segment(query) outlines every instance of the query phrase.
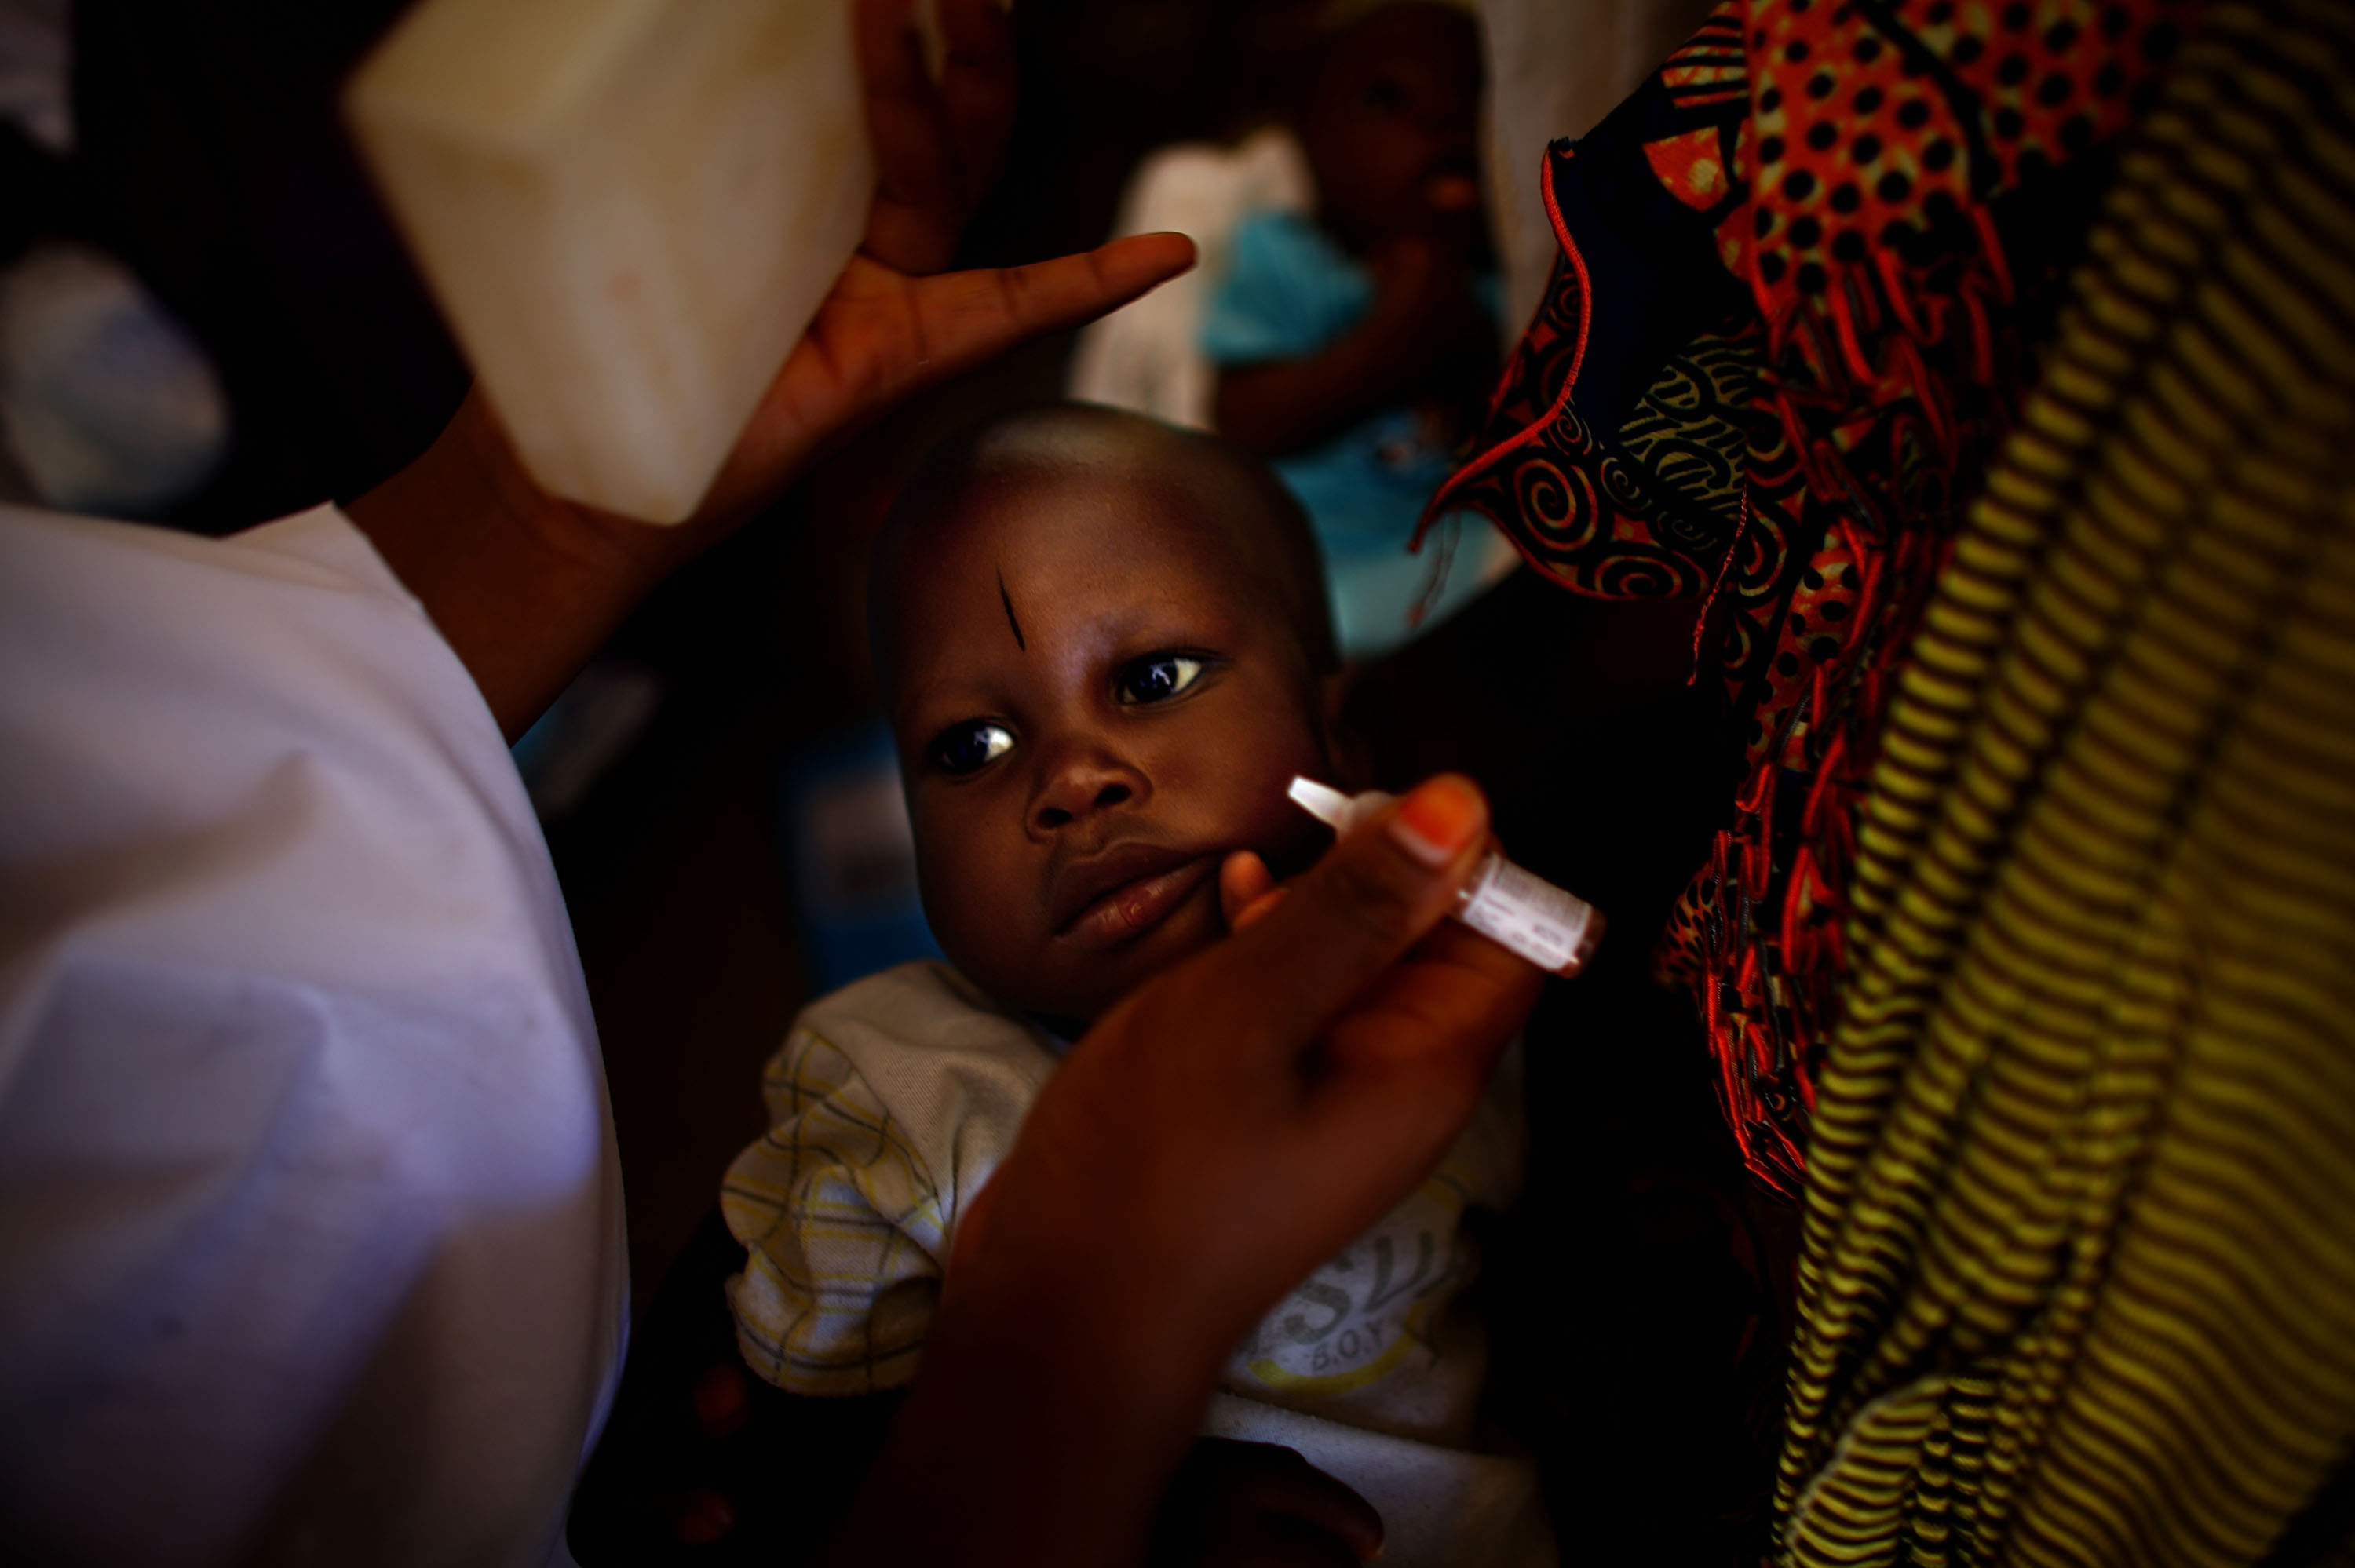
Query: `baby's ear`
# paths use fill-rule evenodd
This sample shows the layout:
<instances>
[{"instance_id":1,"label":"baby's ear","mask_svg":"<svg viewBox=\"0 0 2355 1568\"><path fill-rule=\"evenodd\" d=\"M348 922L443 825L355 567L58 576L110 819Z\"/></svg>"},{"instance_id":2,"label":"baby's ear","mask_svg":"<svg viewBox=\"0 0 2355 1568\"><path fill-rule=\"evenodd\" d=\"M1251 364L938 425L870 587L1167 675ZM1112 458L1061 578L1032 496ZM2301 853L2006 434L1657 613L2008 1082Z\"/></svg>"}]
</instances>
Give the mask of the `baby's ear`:
<instances>
[{"instance_id":1,"label":"baby's ear","mask_svg":"<svg viewBox=\"0 0 2355 1568\"><path fill-rule=\"evenodd\" d=\"M1325 751L1332 774L1327 782L1350 794L1373 787L1371 755L1364 735L1346 718L1350 696L1364 666L1350 662L1319 679L1320 725Z\"/></svg>"}]
</instances>

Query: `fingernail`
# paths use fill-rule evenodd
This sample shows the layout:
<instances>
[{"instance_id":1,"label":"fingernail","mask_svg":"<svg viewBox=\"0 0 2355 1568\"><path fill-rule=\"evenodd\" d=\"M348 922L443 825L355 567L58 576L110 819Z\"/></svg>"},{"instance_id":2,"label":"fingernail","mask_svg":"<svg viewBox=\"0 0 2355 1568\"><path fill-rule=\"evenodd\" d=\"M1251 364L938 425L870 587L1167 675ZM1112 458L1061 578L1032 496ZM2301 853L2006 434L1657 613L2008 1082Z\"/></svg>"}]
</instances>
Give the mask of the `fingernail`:
<instances>
[{"instance_id":1,"label":"fingernail","mask_svg":"<svg viewBox=\"0 0 2355 1568\"><path fill-rule=\"evenodd\" d=\"M1395 841L1418 859L1435 868L1448 863L1481 827L1485 814L1479 796L1465 781L1448 775L1426 782L1409 794L1388 827Z\"/></svg>"}]
</instances>

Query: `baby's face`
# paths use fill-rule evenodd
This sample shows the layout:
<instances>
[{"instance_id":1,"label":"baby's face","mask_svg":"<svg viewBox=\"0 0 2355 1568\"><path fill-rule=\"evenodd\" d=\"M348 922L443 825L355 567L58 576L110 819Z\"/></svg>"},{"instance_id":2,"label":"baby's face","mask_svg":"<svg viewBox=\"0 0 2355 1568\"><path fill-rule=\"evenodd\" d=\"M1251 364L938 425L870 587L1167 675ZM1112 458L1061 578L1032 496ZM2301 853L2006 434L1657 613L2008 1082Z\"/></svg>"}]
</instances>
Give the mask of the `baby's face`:
<instances>
[{"instance_id":1,"label":"baby's face","mask_svg":"<svg viewBox=\"0 0 2355 1568\"><path fill-rule=\"evenodd\" d=\"M1316 680L1276 593L1246 568L1230 535L1187 499L1097 473L1000 482L967 493L898 560L881 633L892 719L911 807L925 911L944 949L967 975L1003 1001L1062 1021L1091 1021L1143 981L1222 935L1217 878L1223 856L1248 848L1285 864L1313 850L1318 830L1284 798L1291 777L1327 771Z\"/></svg>"},{"instance_id":2,"label":"baby's face","mask_svg":"<svg viewBox=\"0 0 2355 1568\"><path fill-rule=\"evenodd\" d=\"M1326 220L1353 244L1363 246L1399 233L1456 231L1476 243L1484 231L1477 177L1476 134L1481 67L1476 23L1459 10L1433 5L1403 5L1375 11L1336 40L1312 90L1303 132Z\"/></svg>"}]
</instances>

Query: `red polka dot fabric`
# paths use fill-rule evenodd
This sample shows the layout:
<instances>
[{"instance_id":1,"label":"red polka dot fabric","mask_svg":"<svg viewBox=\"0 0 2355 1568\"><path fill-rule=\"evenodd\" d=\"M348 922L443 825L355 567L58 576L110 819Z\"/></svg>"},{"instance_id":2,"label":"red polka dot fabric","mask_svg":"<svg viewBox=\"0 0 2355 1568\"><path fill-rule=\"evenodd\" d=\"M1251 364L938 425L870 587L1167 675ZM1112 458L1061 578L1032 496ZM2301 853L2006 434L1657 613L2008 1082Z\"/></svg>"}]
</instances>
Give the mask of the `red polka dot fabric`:
<instances>
[{"instance_id":1,"label":"red polka dot fabric","mask_svg":"<svg viewBox=\"0 0 2355 1568\"><path fill-rule=\"evenodd\" d=\"M2066 162L2118 132L2131 117L2128 87L2147 74L2138 68L2171 51L2179 27L2166 7L2072 0L2013 0L2002 5L1922 0L1886 5L1792 0L1752 12L1748 42L1754 90L1746 151L1755 172L1749 222L1730 222L1720 232L1727 269L1752 282L1768 316L1791 308L1799 295L1821 295L1838 266L1863 264L1879 251L1902 260L1933 231L1951 230L1989 196Z\"/></svg>"}]
</instances>

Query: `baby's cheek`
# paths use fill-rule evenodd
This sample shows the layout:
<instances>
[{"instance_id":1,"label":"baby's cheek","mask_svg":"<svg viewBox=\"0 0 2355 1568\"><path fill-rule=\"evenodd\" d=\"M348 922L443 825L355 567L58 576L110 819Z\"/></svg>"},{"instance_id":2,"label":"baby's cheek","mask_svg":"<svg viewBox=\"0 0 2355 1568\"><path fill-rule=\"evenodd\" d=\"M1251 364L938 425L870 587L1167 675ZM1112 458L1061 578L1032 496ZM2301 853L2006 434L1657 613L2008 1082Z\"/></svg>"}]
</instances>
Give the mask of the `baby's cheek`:
<instances>
[{"instance_id":1,"label":"baby's cheek","mask_svg":"<svg viewBox=\"0 0 2355 1568\"><path fill-rule=\"evenodd\" d=\"M993 864L969 843L958 853L954 824L922 824L918 830L919 891L929 926L953 964L978 980L986 971L1002 969L1011 953L1020 950L1019 933L1028 925L1017 905L1016 882L1008 870Z\"/></svg>"},{"instance_id":2,"label":"baby's cheek","mask_svg":"<svg viewBox=\"0 0 2355 1568\"><path fill-rule=\"evenodd\" d=\"M1316 825L1289 797L1288 791L1294 778L1304 777L1331 784L1329 763L1312 736L1288 736L1285 744L1263 750L1248 768L1237 768L1227 785L1232 793L1228 810L1241 830L1236 836L1237 846L1255 848L1300 839L1304 829Z\"/></svg>"},{"instance_id":3,"label":"baby's cheek","mask_svg":"<svg viewBox=\"0 0 2355 1568\"><path fill-rule=\"evenodd\" d=\"M1191 736L1173 736L1157 774L1187 814L1215 815L1220 826L1242 842L1250 836L1243 830L1260 828L1285 814L1301 815L1285 796L1292 777L1302 774L1321 778L1327 769L1313 713L1304 711L1295 693L1270 679L1263 687L1236 694L1240 699Z\"/></svg>"},{"instance_id":4,"label":"baby's cheek","mask_svg":"<svg viewBox=\"0 0 2355 1568\"><path fill-rule=\"evenodd\" d=\"M1060 972L1043 908L1039 906L1034 870L1018 864L997 863L975 853L955 857L922 853L924 840L920 836L920 885L928 922L947 959L964 975L1004 1004L1058 1016L1072 1015L1073 977ZM954 860L953 869L943 871L943 863Z\"/></svg>"},{"instance_id":5,"label":"baby's cheek","mask_svg":"<svg viewBox=\"0 0 2355 1568\"><path fill-rule=\"evenodd\" d=\"M946 958L954 968L1000 1002L1020 1009L1055 1012L1058 989L1044 959L1046 943L1019 940L1010 919L982 919L964 924L934 922L933 931Z\"/></svg>"}]
</instances>

